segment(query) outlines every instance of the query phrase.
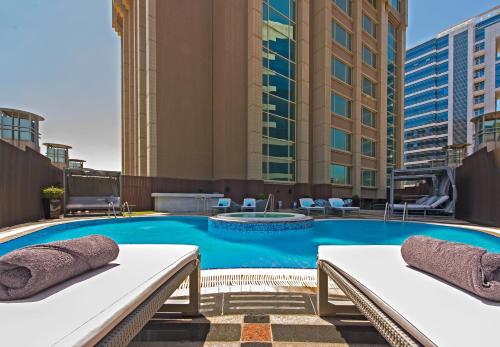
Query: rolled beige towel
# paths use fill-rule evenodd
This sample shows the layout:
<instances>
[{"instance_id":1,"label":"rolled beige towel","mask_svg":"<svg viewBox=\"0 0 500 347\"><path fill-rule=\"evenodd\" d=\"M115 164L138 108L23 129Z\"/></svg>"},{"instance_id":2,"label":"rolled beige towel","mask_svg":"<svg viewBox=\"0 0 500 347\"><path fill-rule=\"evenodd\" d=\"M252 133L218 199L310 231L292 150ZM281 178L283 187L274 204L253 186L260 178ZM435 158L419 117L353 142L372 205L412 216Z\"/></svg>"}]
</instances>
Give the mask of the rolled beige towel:
<instances>
[{"instance_id":1,"label":"rolled beige towel","mask_svg":"<svg viewBox=\"0 0 500 347\"><path fill-rule=\"evenodd\" d=\"M412 236L405 241L401 248L401 254L406 263L411 266L434 275L465 290L475 294L480 297L494 301L500 301L500 254L496 253L489 253L483 248L475 247L465 244L445 241L423 236Z\"/></svg>"},{"instance_id":2,"label":"rolled beige towel","mask_svg":"<svg viewBox=\"0 0 500 347\"><path fill-rule=\"evenodd\" d=\"M88 271L105 265L117 258L119 251L119 246L111 239L99 234L75 239L30 246L13 251L0 258L0 300L11 300L27 298L57 284Z\"/></svg>"}]
</instances>

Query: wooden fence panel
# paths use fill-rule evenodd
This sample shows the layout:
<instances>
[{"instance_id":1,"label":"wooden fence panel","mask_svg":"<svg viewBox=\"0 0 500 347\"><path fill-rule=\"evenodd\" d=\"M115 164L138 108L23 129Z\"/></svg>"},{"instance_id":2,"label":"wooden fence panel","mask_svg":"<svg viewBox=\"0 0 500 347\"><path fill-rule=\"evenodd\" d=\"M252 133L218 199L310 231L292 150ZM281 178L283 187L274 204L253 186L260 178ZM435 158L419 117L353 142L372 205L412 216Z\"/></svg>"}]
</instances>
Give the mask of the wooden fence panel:
<instances>
[{"instance_id":1,"label":"wooden fence panel","mask_svg":"<svg viewBox=\"0 0 500 347\"><path fill-rule=\"evenodd\" d=\"M63 181L63 172L51 164L50 159L35 151L29 148L22 150L4 141L0 140L0 227L4 227L38 220L43 218L43 207L40 192L43 187L53 185L62 187Z\"/></svg>"},{"instance_id":2,"label":"wooden fence panel","mask_svg":"<svg viewBox=\"0 0 500 347\"><path fill-rule=\"evenodd\" d=\"M456 171L456 180L458 195L456 210L456 218L463 219L475 223L494 226L500 226L500 148L488 152L485 148L464 159L463 164Z\"/></svg>"},{"instance_id":3,"label":"wooden fence panel","mask_svg":"<svg viewBox=\"0 0 500 347\"><path fill-rule=\"evenodd\" d=\"M134 211L149 211L154 209L153 202L151 197L152 189L152 177L136 176L126 176L122 175L121 178L122 191L121 202L127 202L131 205L135 205L133 208Z\"/></svg>"}]
</instances>

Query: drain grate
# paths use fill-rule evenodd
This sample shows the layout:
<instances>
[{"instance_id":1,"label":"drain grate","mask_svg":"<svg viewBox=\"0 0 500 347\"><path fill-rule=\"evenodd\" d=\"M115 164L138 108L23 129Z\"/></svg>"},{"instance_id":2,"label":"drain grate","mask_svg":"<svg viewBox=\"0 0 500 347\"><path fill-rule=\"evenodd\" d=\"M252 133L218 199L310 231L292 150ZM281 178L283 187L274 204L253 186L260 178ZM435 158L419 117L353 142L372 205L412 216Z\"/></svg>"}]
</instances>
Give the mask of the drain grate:
<instances>
[{"instance_id":1,"label":"drain grate","mask_svg":"<svg viewBox=\"0 0 500 347\"><path fill-rule=\"evenodd\" d=\"M315 271L305 270L306 271L287 269L284 271L276 271L276 269L268 270L272 273L264 273L268 271L262 269L255 269L255 273L250 269L228 269L226 270L207 270L201 271L201 286L203 289L216 288L223 290L225 288L244 287L246 290L249 287L294 287L315 289L317 283ZM177 296L184 295L189 287L189 281L185 280L174 295ZM339 289L333 281L329 281L329 289Z\"/></svg>"}]
</instances>

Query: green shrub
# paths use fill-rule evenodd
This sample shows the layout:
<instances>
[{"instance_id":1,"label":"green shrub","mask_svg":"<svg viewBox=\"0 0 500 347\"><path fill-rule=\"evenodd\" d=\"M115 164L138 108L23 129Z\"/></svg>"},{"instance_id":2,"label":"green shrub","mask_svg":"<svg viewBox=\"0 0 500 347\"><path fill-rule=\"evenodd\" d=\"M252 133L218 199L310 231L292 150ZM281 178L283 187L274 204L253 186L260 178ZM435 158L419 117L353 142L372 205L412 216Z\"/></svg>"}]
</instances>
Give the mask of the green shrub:
<instances>
[{"instance_id":1,"label":"green shrub","mask_svg":"<svg viewBox=\"0 0 500 347\"><path fill-rule=\"evenodd\" d=\"M263 193L258 193L260 194L256 194L255 199L258 200L267 200L268 196L267 195Z\"/></svg>"},{"instance_id":2,"label":"green shrub","mask_svg":"<svg viewBox=\"0 0 500 347\"><path fill-rule=\"evenodd\" d=\"M64 189L52 186L50 187L43 188L41 192L42 198L51 199L61 199L64 195Z\"/></svg>"}]
</instances>

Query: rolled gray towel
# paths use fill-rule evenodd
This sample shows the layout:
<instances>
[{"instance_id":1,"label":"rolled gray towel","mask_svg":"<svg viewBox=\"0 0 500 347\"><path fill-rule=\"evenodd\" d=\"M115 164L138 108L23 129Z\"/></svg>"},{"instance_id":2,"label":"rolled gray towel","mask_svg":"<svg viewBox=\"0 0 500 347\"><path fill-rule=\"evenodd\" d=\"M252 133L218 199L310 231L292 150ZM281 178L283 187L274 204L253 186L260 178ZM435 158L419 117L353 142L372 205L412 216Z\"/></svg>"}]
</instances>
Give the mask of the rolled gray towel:
<instances>
[{"instance_id":1,"label":"rolled gray towel","mask_svg":"<svg viewBox=\"0 0 500 347\"><path fill-rule=\"evenodd\" d=\"M116 259L119 252L119 247L112 239L98 235L84 237L70 240L30 246L13 251L0 258L0 300L13 300L26 298L64 281L93 269L103 266Z\"/></svg>"},{"instance_id":2,"label":"rolled gray towel","mask_svg":"<svg viewBox=\"0 0 500 347\"><path fill-rule=\"evenodd\" d=\"M405 241L401 248L401 254L406 263L411 266L434 275L463 289L475 294L480 297L494 301L500 301L500 254L496 253L489 253L484 249L460 243L450 242L423 236L412 236Z\"/></svg>"}]
</instances>

